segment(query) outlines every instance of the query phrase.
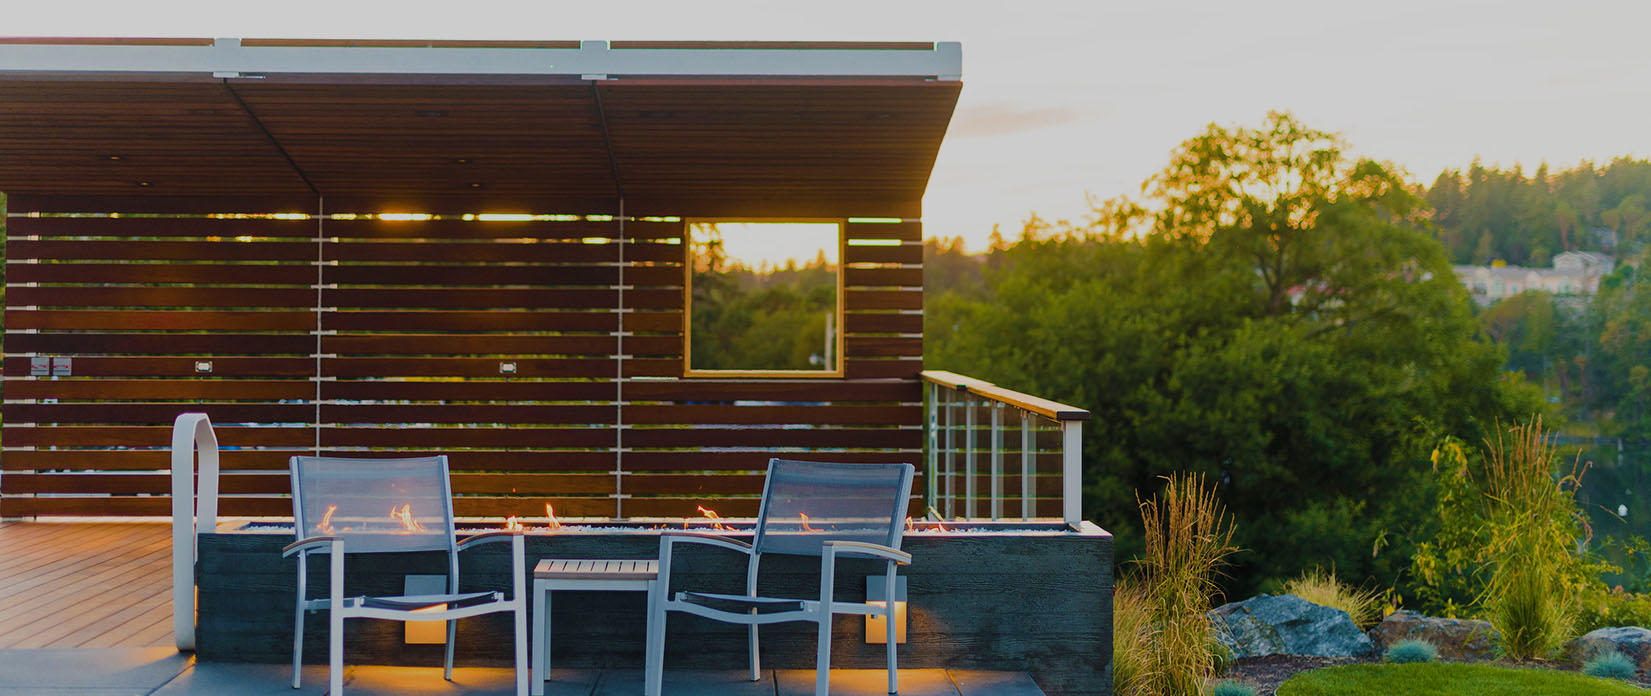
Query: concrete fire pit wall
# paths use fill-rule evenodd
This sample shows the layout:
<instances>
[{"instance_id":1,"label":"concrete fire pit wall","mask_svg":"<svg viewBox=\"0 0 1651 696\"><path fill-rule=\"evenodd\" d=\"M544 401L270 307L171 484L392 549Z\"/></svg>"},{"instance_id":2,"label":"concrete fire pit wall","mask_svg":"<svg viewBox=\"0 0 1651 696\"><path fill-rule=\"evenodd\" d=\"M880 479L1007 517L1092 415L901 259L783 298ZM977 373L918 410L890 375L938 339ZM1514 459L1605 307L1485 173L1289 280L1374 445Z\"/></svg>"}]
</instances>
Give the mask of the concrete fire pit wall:
<instances>
[{"instance_id":1,"label":"concrete fire pit wall","mask_svg":"<svg viewBox=\"0 0 1651 696\"><path fill-rule=\"evenodd\" d=\"M898 652L902 668L948 668L1024 671L1049 694L1110 694L1113 537L1091 524L1079 532L918 533L906 536L903 547L915 556L914 565L903 569L909 592L908 641ZM280 662L290 660L296 561L279 555L291 534L239 532L200 535L198 567L198 659L220 661ZM645 621L643 592L558 592L552 597L554 666L641 669ZM672 614L667 629L666 668L745 668L745 627ZM657 535L626 530L532 535L526 540L529 569L541 558L656 558ZM399 622L351 619L347 624L346 663L440 665L440 645L405 646ZM711 547L678 546L671 588L743 593L744 565L740 555ZM349 594L400 594L403 573L443 573L442 554L351 555L346 587ZM495 662L512 658L511 630L508 614L460 620L456 649L460 662ZM813 669L816 635L812 624L794 623L762 627L763 667ZM773 596L818 597L818 559L769 555L763 562L760 590ZM833 628L832 665L841 668L882 668L883 646L866 644L863 617L839 616ZM507 545L487 545L460 554L464 590L509 589ZM865 599L866 576L882 570L875 561L843 560L837 574L836 596L853 602ZM325 615L319 612L306 618L306 662L325 663ZM326 587L325 561L311 563L310 587Z\"/></svg>"}]
</instances>

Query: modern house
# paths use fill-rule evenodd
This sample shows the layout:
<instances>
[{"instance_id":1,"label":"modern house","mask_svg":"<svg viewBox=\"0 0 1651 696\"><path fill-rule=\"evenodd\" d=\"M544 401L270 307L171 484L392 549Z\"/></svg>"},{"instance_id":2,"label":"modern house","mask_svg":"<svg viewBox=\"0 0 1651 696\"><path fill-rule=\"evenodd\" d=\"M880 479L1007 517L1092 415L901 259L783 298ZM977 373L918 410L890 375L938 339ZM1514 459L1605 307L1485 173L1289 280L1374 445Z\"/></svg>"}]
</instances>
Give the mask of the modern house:
<instances>
[{"instance_id":1,"label":"modern house","mask_svg":"<svg viewBox=\"0 0 1651 696\"><path fill-rule=\"evenodd\" d=\"M183 561L173 582L199 586L202 659L263 659L292 634L290 612L272 620L257 607L291 605L291 589L264 587L250 603L223 586L292 572L256 535L191 519L194 472L172 469L171 425L182 411L208 414L223 452L213 500L225 518L290 516L288 458L305 453L379 457L448 454L456 515L484 524L560 518L641 526L754 515L769 457L914 462L919 473L909 511L917 520L1041 520L1046 529L946 547L935 558L975 559L994 548L1041 548L1007 564L977 563L963 588L942 560L911 578L914 637L902 665L970 665L1030 672L1049 693L1107 693L1109 686L1111 536L1081 520L1077 455L1084 411L948 373L923 371L922 197L961 88L961 47L952 43L499 42L186 39L0 39L0 189L6 196L0 519L168 517L197 542L172 545ZM695 263L696 243L740 233L779 248L800 245L784 234L825 227L829 240L807 254L830 279L802 363L705 368L692 335L711 299ZM363 636L361 654L400 659L400 636ZM533 548L553 554L610 542L544 537ZM1037 593L1020 593L1013 582L1034 567L1048 570ZM633 535L610 548L646 554L647 539ZM871 663L878 652L835 654Z\"/></svg>"}]
</instances>

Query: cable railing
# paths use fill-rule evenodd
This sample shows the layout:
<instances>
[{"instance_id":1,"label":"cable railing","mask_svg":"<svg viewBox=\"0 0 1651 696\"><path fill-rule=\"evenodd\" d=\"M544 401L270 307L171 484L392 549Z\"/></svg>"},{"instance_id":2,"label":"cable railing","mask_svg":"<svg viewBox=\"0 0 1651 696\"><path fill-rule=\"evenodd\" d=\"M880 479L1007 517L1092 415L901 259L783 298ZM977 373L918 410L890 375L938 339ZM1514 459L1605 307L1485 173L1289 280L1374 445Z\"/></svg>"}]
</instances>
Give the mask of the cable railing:
<instances>
[{"instance_id":1,"label":"cable railing","mask_svg":"<svg viewBox=\"0 0 1651 696\"><path fill-rule=\"evenodd\" d=\"M1045 519L1059 517L1072 526L1082 521L1081 480L1082 425L1091 415L1086 410L1000 387L989 382L945 371L924 371L920 374L926 384L926 502L931 518L961 520Z\"/></svg>"}]
</instances>

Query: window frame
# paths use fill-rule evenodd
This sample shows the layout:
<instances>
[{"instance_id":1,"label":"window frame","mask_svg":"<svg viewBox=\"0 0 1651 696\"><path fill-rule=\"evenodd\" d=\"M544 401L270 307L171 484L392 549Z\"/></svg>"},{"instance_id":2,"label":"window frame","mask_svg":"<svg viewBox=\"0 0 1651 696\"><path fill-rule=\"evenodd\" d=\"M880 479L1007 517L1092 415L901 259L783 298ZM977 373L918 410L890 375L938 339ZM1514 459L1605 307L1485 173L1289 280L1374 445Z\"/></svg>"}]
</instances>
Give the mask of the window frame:
<instances>
[{"instance_id":1,"label":"window frame","mask_svg":"<svg viewBox=\"0 0 1651 696\"><path fill-rule=\"evenodd\" d=\"M683 218L682 238L684 275L682 329L682 377L687 378L777 378L798 379L821 378L842 378L846 377L845 329L847 217L756 217L721 216ZM695 224L834 224L837 228L838 269L836 279L835 325L833 365L831 370L747 370L693 369L692 364L692 335L694 258L692 229Z\"/></svg>"}]
</instances>

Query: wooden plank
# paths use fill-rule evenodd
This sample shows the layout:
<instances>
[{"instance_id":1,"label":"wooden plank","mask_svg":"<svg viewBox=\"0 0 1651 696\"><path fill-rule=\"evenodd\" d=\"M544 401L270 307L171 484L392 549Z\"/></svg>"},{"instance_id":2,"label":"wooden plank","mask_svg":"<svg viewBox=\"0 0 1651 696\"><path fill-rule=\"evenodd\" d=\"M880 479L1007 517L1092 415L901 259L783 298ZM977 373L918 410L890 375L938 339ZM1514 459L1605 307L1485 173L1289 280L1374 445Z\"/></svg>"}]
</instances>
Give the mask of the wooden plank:
<instances>
[{"instance_id":1,"label":"wooden plank","mask_svg":"<svg viewBox=\"0 0 1651 696\"><path fill-rule=\"evenodd\" d=\"M73 359L73 372L76 377L184 377L201 376L196 364L200 357L130 357L78 356ZM236 377L308 377L314 374L314 359L299 357L225 357L211 356L212 376L217 378ZM5 374L27 374L29 369L29 357L5 358L2 364Z\"/></svg>"},{"instance_id":2,"label":"wooden plank","mask_svg":"<svg viewBox=\"0 0 1651 696\"><path fill-rule=\"evenodd\" d=\"M899 246L849 246L845 248L844 258L846 263L913 264L921 264L923 260L923 248L921 244L913 243L905 243Z\"/></svg>"},{"instance_id":3,"label":"wooden plank","mask_svg":"<svg viewBox=\"0 0 1651 696\"><path fill-rule=\"evenodd\" d=\"M850 267L844 270L844 284L848 287L860 287L864 286L877 287L897 286L921 288L924 284L924 271L920 268L896 268L878 267L872 268Z\"/></svg>"},{"instance_id":4,"label":"wooden plank","mask_svg":"<svg viewBox=\"0 0 1651 696\"><path fill-rule=\"evenodd\" d=\"M391 428L322 427L320 444L324 447L368 447L449 449L454 448L579 448L614 447L615 435L611 428L496 428L425 428L408 426Z\"/></svg>"},{"instance_id":5,"label":"wooden plank","mask_svg":"<svg viewBox=\"0 0 1651 696\"><path fill-rule=\"evenodd\" d=\"M152 354L275 355L311 354L315 347L315 337L295 332L278 334L215 333L12 333L5 335L5 347L11 353L71 354Z\"/></svg>"},{"instance_id":6,"label":"wooden plank","mask_svg":"<svg viewBox=\"0 0 1651 696\"><path fill-rule=\"evenodd\" d=\"M28 283L174 283L308 286L317 280L315 267L305 262L273 264L255 263L84 263L13 263L6 263L6 281L11 284Z\"/></svg>"},{"instance_id":7,"label":"wooden plank","mask_svg":"<svg viewBox=\"0 0 1651 696\"><path fill-rule=\"evenodd\" d=\"M589 425L614 423L617 416L616 407L600 405L475 404L454 405L446 404L382 404L348 405L322 404L320 418L323 423L367 424L372 423L394 424L401 423L515 423L532 425L573 424Z\"/></svg>"},{"instance_id":8,"label":"wooden plank","mask_svg":"<svg viewBox=\"0 0 1651 696\"><path fill-rule=\"evenodd\" d=\"M277 261L309 261L315 258L315 244L306 242L230 241L81 241L13 240L7 242L8 260L41 259L56 260L157 260L194 262L199 261L254 260Z\"/></svg>"},{"instance_id":9,"label":"wooden plank","mask_svg":"<svg viewBox=\"0 0 1651 696\"><path fill-rule=\"evenodd\" d=\"M313 418L314 406L307 404L252 403L228 402L179 404L171 403L79 403L33 404L7 403L0 407L0 417L7 423L102 424L171 424L182 411L202 411L220 422L252 422L287 423L308 421Z\"/></svg>"},{"instance_id":10,"label":"wooden plank","mask_svg":"<svg viewBox=\"0 0 1651 696\"><path fill-rule=\"evenodd\" d=\"M12 379L4 381L3 390L6 399L57 399L61 402L82 401L144 401L177 400L201 401L266 400L272 401L309 399L315 396L315 384L308 380L238 380L204 379L175 380L159 379L131 380L107 379L87 380Z\"/></svg>"},{"instance_id":11,"label":"wooden plank","mask_svg":"<svg viewBox=\"0 0 1651 696\"><path fill-rule=\"evenodd\" d=\"M331 261L352 262L433 261L440 262L462 259L469 262L512 262L609 263L618 261L617 245L549 242L523 243L488 243L468 242L412 243L383 241L379 242L329 242L324 249L325 258ZM217 258L195 256L186 258ZM312 258L314 249L312 244L310 248ZM637 261L650 259L636 257Z\"/></svg>"},{"instance_id":12,"label":"wooden plank","mask_svg":"<svg viewBox=\"0 0 1651 696\"><path fill-rule=\"evenodd\" d=\"M502 375L499 358L442 357L438 358L388 357L340 357L322 359L322 370L325 375L341 378L426 377L498 377ZM604 358L522 358L512 357L505 361L515 363L515 373L507 373L514 378L596 377L616 374L618 361Z\"/></svg>"},{"instance_id":13,"label":"wooden plank","mask_svg":"<svg viewBox=\"0 0 1651 696\"><path fill-rule=\"evenodd\" d=\"M452 288L430 289L363 289L344 288L324 290L322 302L325 306L346 308L447 309L502 309L513 308L548 309L610 309L617 304L618 291L602 289L462 289Z\"/></svg>"},{"instance_id":14,"label":"wooden plank","mask_svg":"<svg viewBox=\"0 0 1651 696\"><path fill-rule=\"evenodd\" d=\"M400 400L423 401L610 401L616 397L616 385L607 382L571 381L509 381L497 380L392 382L380 381L340 380L321 383L322 398L329 400Z\"/></svg>"},{"instance_id":15,"label":"wooden plank","mask_svg":"<svg viewBox=\"0 0 1651 696\"><path fill-rule=\"evenodd\" d=\"M17 426L7 422L0 432L7 447L164 447L170 444L171 426ZM314 429L306 427L262 428L216 425L214 429L221 446L256 447L308 447L314 443Z\"/></svg>"},{"instance_id":16,"label":"wooden plank","mask_svg":"<svg viewBox=\"0 0 1651 696\"><path fill-rule=\"evenodd\" d=\"M920 358L923 354L923 339L918 337L908 337L870 336L853 335L845 338L844 353L850 357L883 357L892 356Z\"/></svg>"},{"instance_id":17,"label":"wooden plank","mask_svg":"<svg viewBox=\"0 0 1651 696\"><path fill-rule=\"evenodd\" d=\"M315 327L314 311L176 311L154 310L8 310L4 314L6 329L73 330L167 330L198 331L212 330L245 331L308 331Z\"/></svg>"},{"instance_id":18,"label":"wooden plank","mask_svg":"<svg viewBox=\"0 0 1651 696\"><path fill-rule=\"evenodd\" d=\"M116 471L170 471L170 453L169 448L148 450L128 449L106 450L71 450L7 451L0 465L6 471L77 470ZM223 471L250 470L287 470L289 457L309 453L310 449L300 450L220 450L220 465ZM150 443L157 448L167 446L167 442ZM239 446L232 441L221 441L225 446Z\"/></svg>"},{"instance_id":19,"label":"wooden plank","mask_svg":"<svg viewBox=\"0 0 1651 696\"><path fill-rule=\"evenodd\" d=\"M440 331L615 331L618 325L617 315L611 312L565 312L526 310L496 311L450 311L342 311L325 313L323 320L327 328L342 331L394 331L417 332Z\"/></svg>"},{"instance_id":20,"label":"wooden plank","mask_svg":"<svg viewBox=\"0 0 1651 696\"><path fill-rule=\"evenodd\" d=\"M63 236L76 237L232 237L247 236L261 238L278 237L315 238L318 221L308 219L168 217L21 217L11 219L9 234L13 236L37 235L45 237Z\"/></svg>"},{"instance_id":21,"label":"wooden plank","mask_svg":"<svg viewBox=\"0 0 1651 696\"><path fill-rule=\"evenodd\" d=\"M923 367L923 362L919 356L915 359L849 359L845 361L845 375L851 379L868 378L891 378L910 379L916 377Z\"/></svg>"},{"instance_id":22,"label":"wooden plank","mask_svg":"<svg viewBox=\"0 0 1651 696\"><path fill-rule=\"evenodd\" d=\"M322 266L323 282L331 284L407 285L438 286L481 285L553 285L562 286L613 285L618 283L619 269L615 266L541 265L515 265L481 264L451 265L427 263L418 265L372 265L350 264ZM448 258L440 261L451 262L458 259ZM627 269L627 281L633 271Z\"/></svg>"},{"instance_id":23,"label":"wooden plank","mask_svg":"<svg viewBox=\"0 0 1651 696\"><path fill-rule=\"evenodd\" d=\"M845 290L845 311L882 310L919 310L923 308L924 293L920 289L916 290Z\"/></svg>"},{"instance_id":24,"label":"wooden plank","mask_svg":"<svg viewBox=\"0 0 1651 696\"><path fill-rule=\"evenodd\" d=\"M356 354L452 355L457 354L561 354L566 355L587 354L612 355L617 348L617 338L605 335L469 335L410 333L406 334L389 334L329 335L322 338L322 353L347 355Z\"/></svg>"},{"instance_id":25,"label":"wooden plank","mask_svg":"<svg viewBox=\"0 0 1651 696\"><path fill-rule=\"evenodd\" d=\"M921 448L924 436L920 430L849 428L638 428L626 432L625 443L629 447L663 448L734 447Z\"/></svg>"},{"instance_id":26,"label":"wooden plank","mask_svg":"<svg viewBox=\"0 0 1651 696\"><path fill-rule=\"evenodd\" d=\"M844 315L845 333L851 334L860 333L906 333L917 334L923 331L923 315L915 313L908 314L884 312L849 312Z\"/></svg>"},{"instance_id":27,"label":"wooden plank","mask_svg":"<svg viewBox=\"0 0 1651 696\"><path fill-rule=\"evenodd\" d=\"M399 220L360 219L356 220L329 220L324 224L328 237L383 239L395 240L416 238L435 239L520 239L581 240L585 238L612 237L618 233L618 223L583 220L513 220L509 219L469 220L441 219L401 221Z\"/></svg>"},{"instance_id":28,"label":"wooden plank","mask_svg":"<svg viewBox=\"0 0 1651 696\"><path fill-rule=\"evenodd\" d=\"M797 452L775 453L770 447L759 445L752 449L741 451L712 451L690 450L662 451L634 451L625 453L624 466L627 471L666 472L679 471L725 471L766 472L770 459L777 456L808 461L875 463L903 462L921 464L922 451L822 452Z\"/></svg>"},{"instance_id":29,"label":"wooden plank","mask_svg":"<svg viewBox=\"0 0 1651 696\"><path fill-rule=\"evenodd\" d=\"M826 380L730 380L685 379L666 381L627 381L624 387L626 397L632 401L651 400L682 400L705 401L746 400L814 402L838 402L921 401L922 395L915 382Z\"/></svg>"},{"instance_id":30,"label":"wooden plank","mask_svg":"<svg viewBox=\"0 0 1651 696\"><path fill-rule=\"evenodd\" d=\"M315 306L316 292L306 288L157 287L54 287L9 287L7 302L13 305L51 307L172 307L306 308Z\"/></svg>"},{"instance_id":31,"label":"wooden plank","mask_svg":"<svg viewBox=\"0 0 1651 696\"><path fill-rule=\"evenodd\" d=\"M635 425L678 424L688 425L705 424L731 425L736 424L881 425L922 425L923 409L917 406L750 406L697 404L663 406L631 405L624 407L624 422Z\"/></svg>"}]
</instances>

